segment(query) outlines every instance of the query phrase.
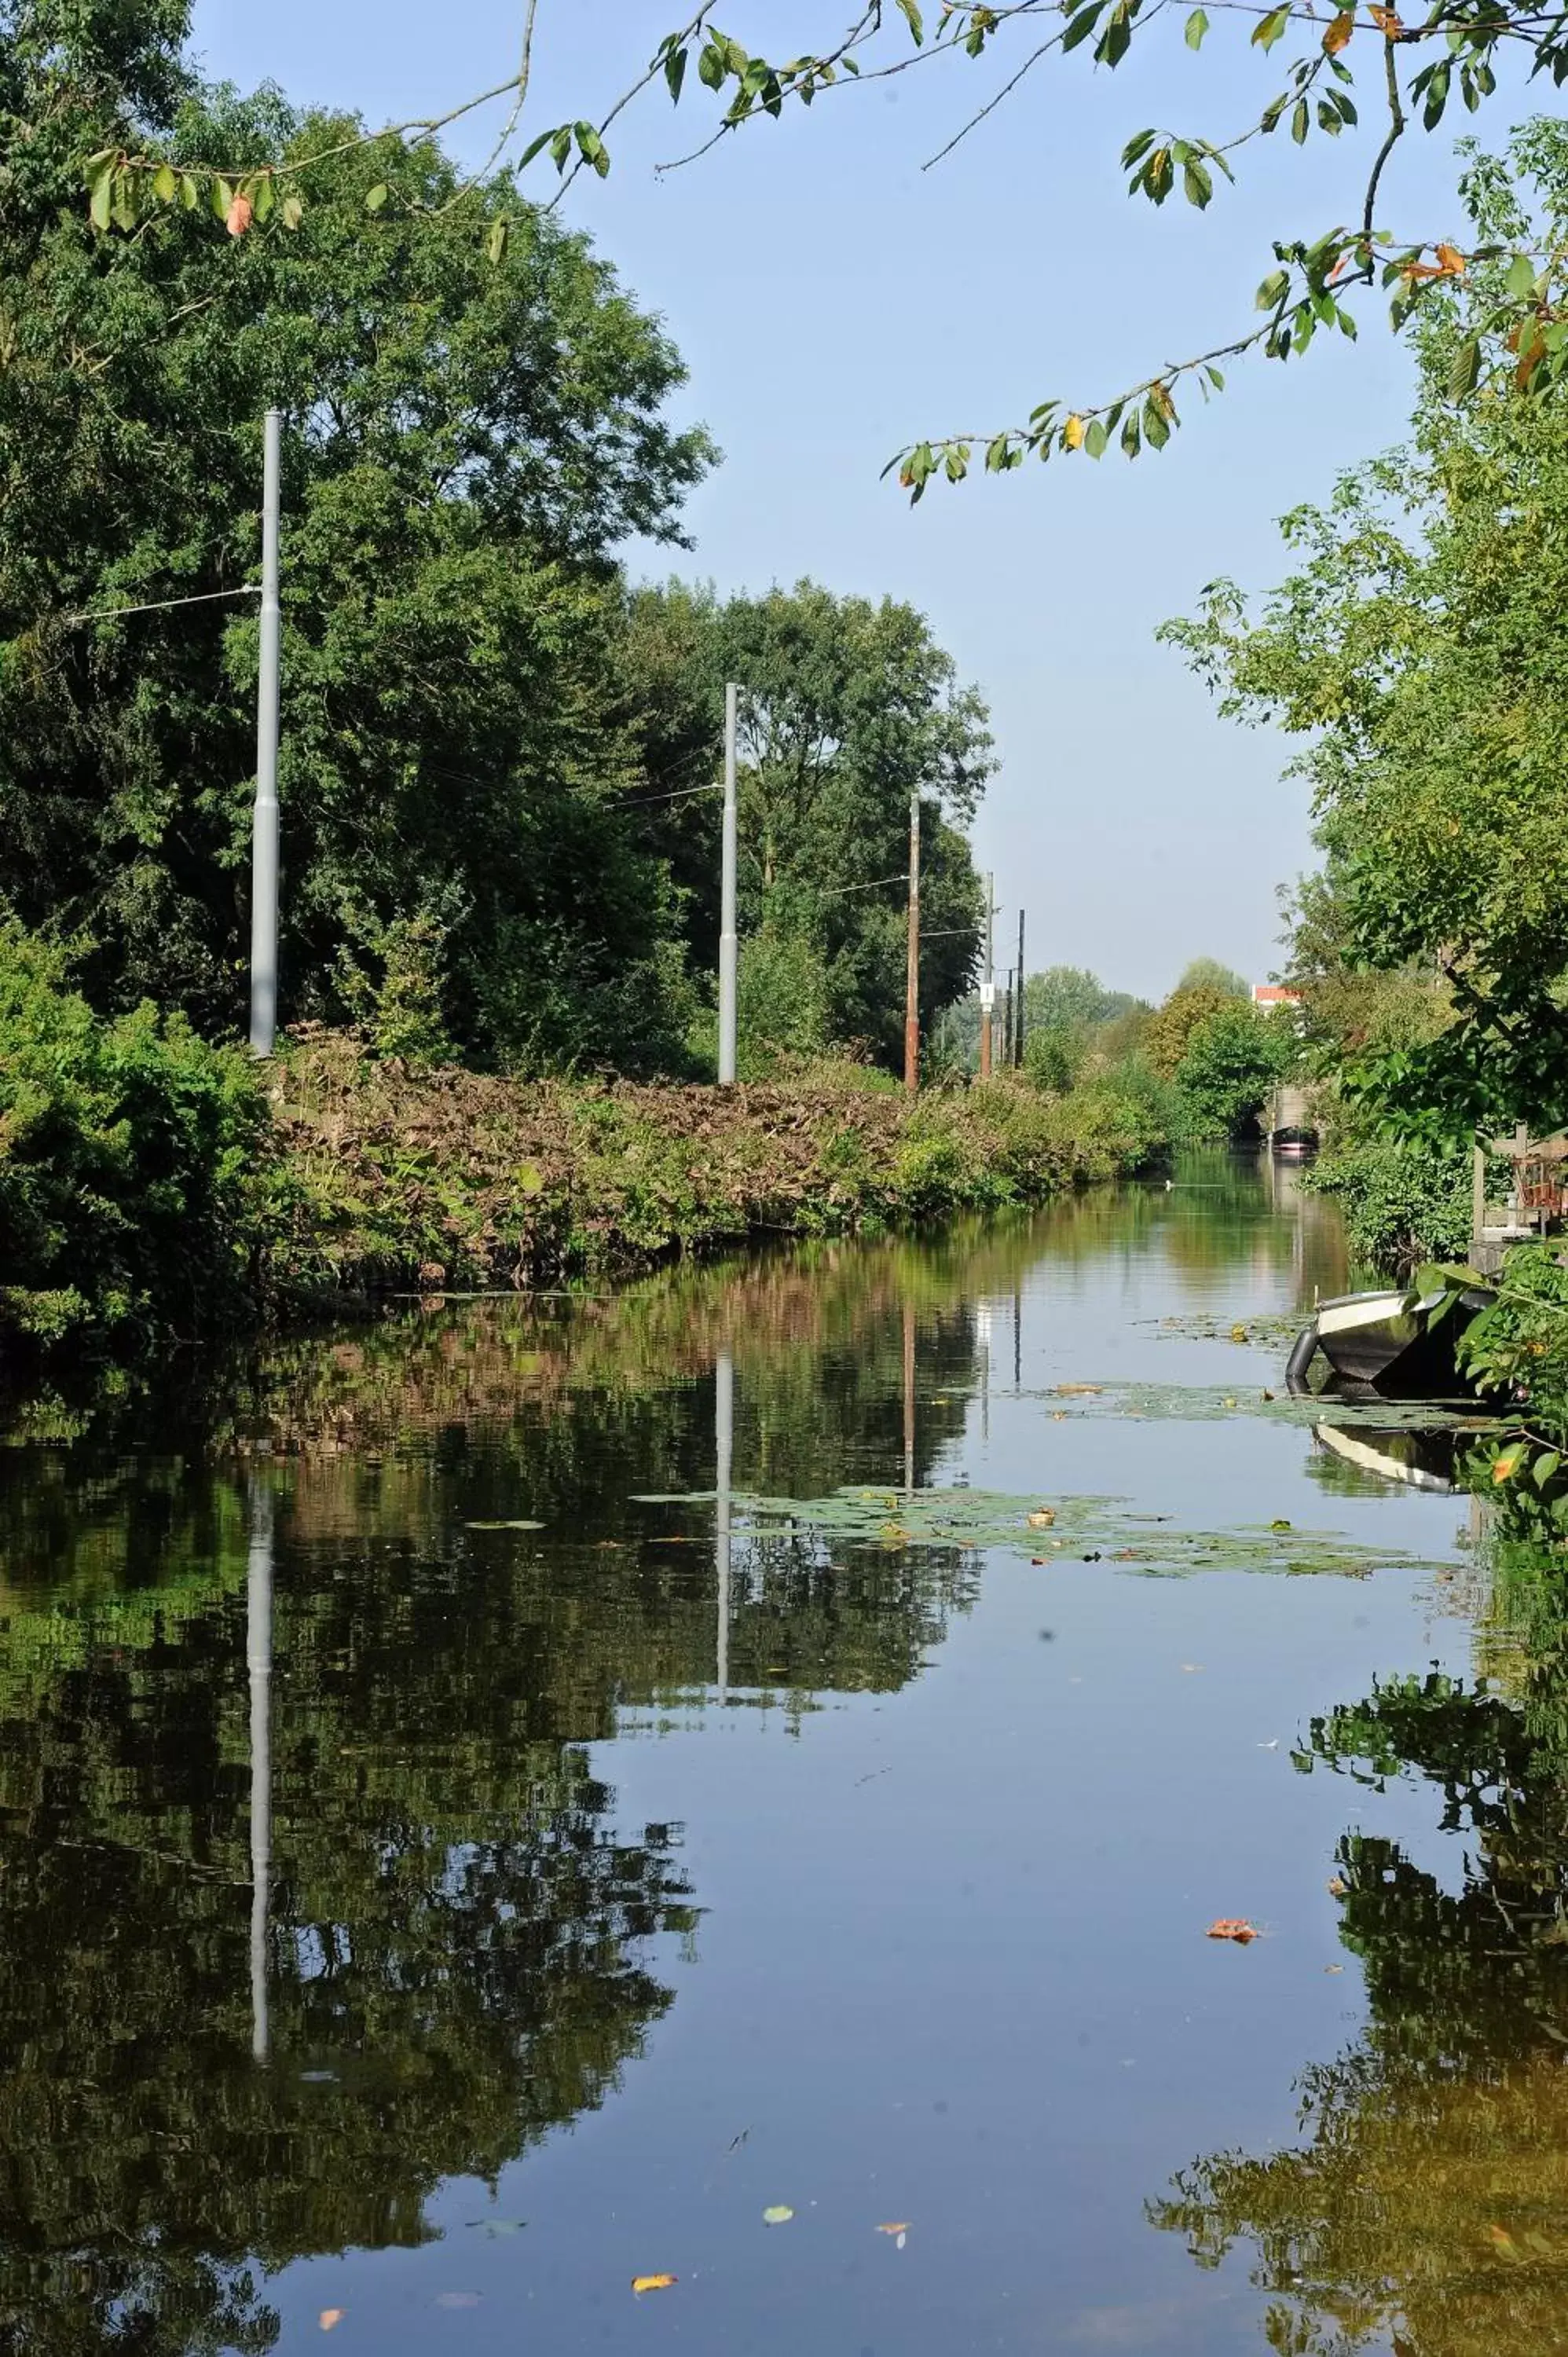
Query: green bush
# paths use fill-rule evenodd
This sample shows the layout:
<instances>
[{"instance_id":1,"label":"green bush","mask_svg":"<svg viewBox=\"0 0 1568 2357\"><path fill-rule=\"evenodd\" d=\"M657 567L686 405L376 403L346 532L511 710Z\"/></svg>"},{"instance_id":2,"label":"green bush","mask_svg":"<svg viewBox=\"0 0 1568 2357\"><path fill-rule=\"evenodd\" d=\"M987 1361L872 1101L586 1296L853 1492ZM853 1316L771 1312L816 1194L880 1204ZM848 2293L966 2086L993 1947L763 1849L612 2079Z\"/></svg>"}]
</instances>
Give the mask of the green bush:
<instances>
[{"instance_id":1,"label":"green bush","mask_svg":"<svg viewBox=\"0 0 1568 2357\"><path fill-rule=\"evenodd\" d=\"M1188 1114L1180 1092L1139 1057L1130 1057L1116 1064L1088 1071L1051 1109L1058 1135L1062 1144L1077 1153L1087 1176L1128 1175L1163 1164L1188 1130Z\"/></svg>"},{"instance_id":2,"label":"green bush","mask_svg":"<svg viewBox=\"0 0 1568 2357\"><path fill-rule=\"evenodd\" d=\"M0 1329L45 1341L139 1326L145 1330L213 1325L238 1309L244 1278L249 1212L265 1107L249 1066L238 1053L207 1048L178 1016L162 1021L150 1006L107 1023L65 984L62 960L12 922L0 922Z\"/></svg>"},{"instance_id":3,"label":"green bush","mask_svg":"<svg viewBox=\"0 0 1568 2357\"><path fill-rule=\"evenodd\" d=\"M1035 1087L1054 1094L1063 1094L1072 1086L1082 1060L1081 1043L1076 1034L1065 1028L1054 1027L1029 1033L1025 1047L1025 1070Z\"/></svg>"},{"instance_id":4,"label":"green bush","mask_svg":"<svg viewBox=\"0 0 1568 2357\"><path fill-rule=\"evenodd\" d=\"M1304 1187L1337 1199L1355 1257L1385 1273L1403 1276L1420 1261L1461 1258L1469 1251L1472 1218L1471 1154L1463 1148L1439 1149L1380 1139L1348 1143L1327 1154L1301 1176Z\"/></svg>"}]
</instances>

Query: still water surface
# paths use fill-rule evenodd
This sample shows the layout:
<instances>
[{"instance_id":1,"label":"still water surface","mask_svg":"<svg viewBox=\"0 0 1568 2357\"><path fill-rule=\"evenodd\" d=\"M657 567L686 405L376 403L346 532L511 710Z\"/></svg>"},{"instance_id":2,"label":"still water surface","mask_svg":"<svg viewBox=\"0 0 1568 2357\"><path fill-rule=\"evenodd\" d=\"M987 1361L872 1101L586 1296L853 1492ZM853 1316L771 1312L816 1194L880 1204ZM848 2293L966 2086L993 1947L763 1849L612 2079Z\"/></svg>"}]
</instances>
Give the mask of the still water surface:
<instances>
[{"instance_id":1,"label":"still water surface","mask_svg":"<svg viewBox=\"0 0 1568 2357\"><path fill-rule=\"evenodd\" d=\"M1217 1157L1183 1166L1174 1189L1129 1189L935 1242L827 1249L658 1281L616 1299L459 1307L289 1350L218 1405L6 1452L0 1501L0 2349L50 2352L343 2350L954 2357L956 2352L1532 2352L1568 2348L1568 1986L1559 1622L1464 1497L1416 1492L1349 1469L1275 1402L1285 1314L1347 1281L1335 1218L1266 1168ZM918 1544L930 1490L985 1492L983 1544ZM1340 1534L1345 1558L1317 1577L1285 1570L1301 1531ZM1161 1550L1213 1533L1211 1566L1159 1577ZM754 1500L828 1501L852 1500L786 1521ZM1258 1926L1246 1947L1204 1936L1219 1916Z\"/></svg>"}]
</instances>

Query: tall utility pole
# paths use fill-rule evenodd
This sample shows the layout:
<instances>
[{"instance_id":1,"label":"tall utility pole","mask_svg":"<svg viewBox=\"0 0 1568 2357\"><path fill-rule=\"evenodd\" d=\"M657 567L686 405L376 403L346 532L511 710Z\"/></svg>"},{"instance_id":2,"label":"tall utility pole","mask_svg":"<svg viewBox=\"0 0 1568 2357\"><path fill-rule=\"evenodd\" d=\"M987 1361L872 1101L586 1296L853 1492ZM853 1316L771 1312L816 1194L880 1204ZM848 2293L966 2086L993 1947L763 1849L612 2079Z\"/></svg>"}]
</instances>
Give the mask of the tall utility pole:
<instances>
[{"instance_id":1,"label":"tall utility pole","mask_svg":"<svg viewBox=\"0 0 1568 2357\"><path fill-rule=\"evenodd\" d=\"M916 1093L918 1086L919 1038L918 999L920 931L920 816L918 792L914 793L910 804L906 1009L905 1014L905 1085L907 1092Z\"/></svg>"},{"instance_id":2,"label":"tall utility pole","mask_svg":"<svg viewBox=\"0 0 1568 2357\"><path fill-rule=\"evenodd\" d=\"M986 898L983 974L981 986L980 1079L990 1079L992 1071L992 1021L994 1000L993 957L993 927L994 909L993 875L988 872L985 879Z\"/></svg>"},{"instance_id":3,"label":"tall utility pole","mask_svg":"<svg viewBox=\"0 0 1568 2357\"><path fill-rule=\"evenodd\" d=\"M279 592L279 543L282 413L274 409L265 414L263 528L263 591L261 606L257 732L257 780L253 822L250 1033L251 1052L261 1058L272 1054L276 1030L279 916L279 810L277 791L281 618Z\"/></svg>"},{"instance_id":4,"label":"tall utility pole","mask_svg":"<svg viewBox=\"0 0 1568 2357\"><path fill-rule=\"evenodd\" d=\"M737 946L736 874L737 850L736 781L739 687L736 683L725 685L724 796L722 834L721 923L719 969L718 1082L722 1087L735 1084L736 1075L737 1015Z\"/></svg>"},{"instance_id":5,"label":"tall utility pole","mask_svg":"<svg viewBox=\"0 0 1568 2357\"><path fill-rule=\"evenodd\" d=\"M1015 1008L1013 1063L1020 1068L1024 1060L1025 1039L1025 956L1026 914L1021 906L1018 920L1017 993Z\"/></svg>"}]
</instances>

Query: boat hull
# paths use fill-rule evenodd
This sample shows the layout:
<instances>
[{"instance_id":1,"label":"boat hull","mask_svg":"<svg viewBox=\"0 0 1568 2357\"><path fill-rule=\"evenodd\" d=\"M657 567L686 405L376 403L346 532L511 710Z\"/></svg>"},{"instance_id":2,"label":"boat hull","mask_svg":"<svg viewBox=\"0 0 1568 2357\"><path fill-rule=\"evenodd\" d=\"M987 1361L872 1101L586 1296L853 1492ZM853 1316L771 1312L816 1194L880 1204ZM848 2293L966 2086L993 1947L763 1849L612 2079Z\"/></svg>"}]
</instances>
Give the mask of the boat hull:
<instances>
[{"instance_id":1,"label":"boat hull","mask_svg":"<svg viewBox=\"0 0 1568 2357\"><path fill-rule=\"evenodd\" d=\"M1298 1394L1314 1391L1315 1362L1321 1359L1332 1386L1341 1392L1402 1399L1455 1398L1466 1393L1456 1365L1456 1346L1467 1325L1491 1297L1481 1288L1472 1288L1436 1323L1431 1314L1445 1297L1437 1294L1413 1303L1406 1293L1391 1289L1343 1297L1320 1304L1314 1324L1298 1340L1286 1370L1287 1388Z\"/></svg>"}]
</instances>

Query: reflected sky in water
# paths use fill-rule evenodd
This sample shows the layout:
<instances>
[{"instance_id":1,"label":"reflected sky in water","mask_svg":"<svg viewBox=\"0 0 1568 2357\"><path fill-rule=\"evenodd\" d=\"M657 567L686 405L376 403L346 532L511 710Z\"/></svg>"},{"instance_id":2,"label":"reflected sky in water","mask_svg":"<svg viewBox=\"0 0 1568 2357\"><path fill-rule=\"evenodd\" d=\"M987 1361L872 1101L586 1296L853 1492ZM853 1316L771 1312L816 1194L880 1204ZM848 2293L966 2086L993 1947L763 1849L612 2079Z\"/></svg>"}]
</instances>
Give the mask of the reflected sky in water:
<instances>
[{"instance_id":1,"label":"reflected sky in water","mask_svg":"<svg viewBox=\"0 0 1568 2357\"><path fill-rule=\"evenodd\" d=\"M1552 1588L1459 1498L1384 1485L1251 1409L1280 1377L1283 1316L1348 1282L1335 1215L1266 1165L1208 1157L1162 1187L1107 1190L993 1226L667 1274L617 1298L463 1305L324 1338L5 1453L0 1703L0 2349L174 2352L315 2348L331 2310L334 2351L795 2352L1343 2351L1544 2349L1563 2226L1518 2211L1528 2179L1550 2211L1568 2017L1557 2018L1560 1770ZM738 1497L964 1484L1041 1503L1090 1492L1207 1531L1288 1518L1371 1550L1365 1577L1142 1576L1107 1560L858 1542L805 1521L762 1534L712 1497L725 1457ZM1214 1917L1247 1916L1264 1935L1244 1949L1204 1938ZM1138 1412L1060 1386L1133 1384ZM634 2276L680 2278L634 2299Z\"/></svg>"}]
</instances>

